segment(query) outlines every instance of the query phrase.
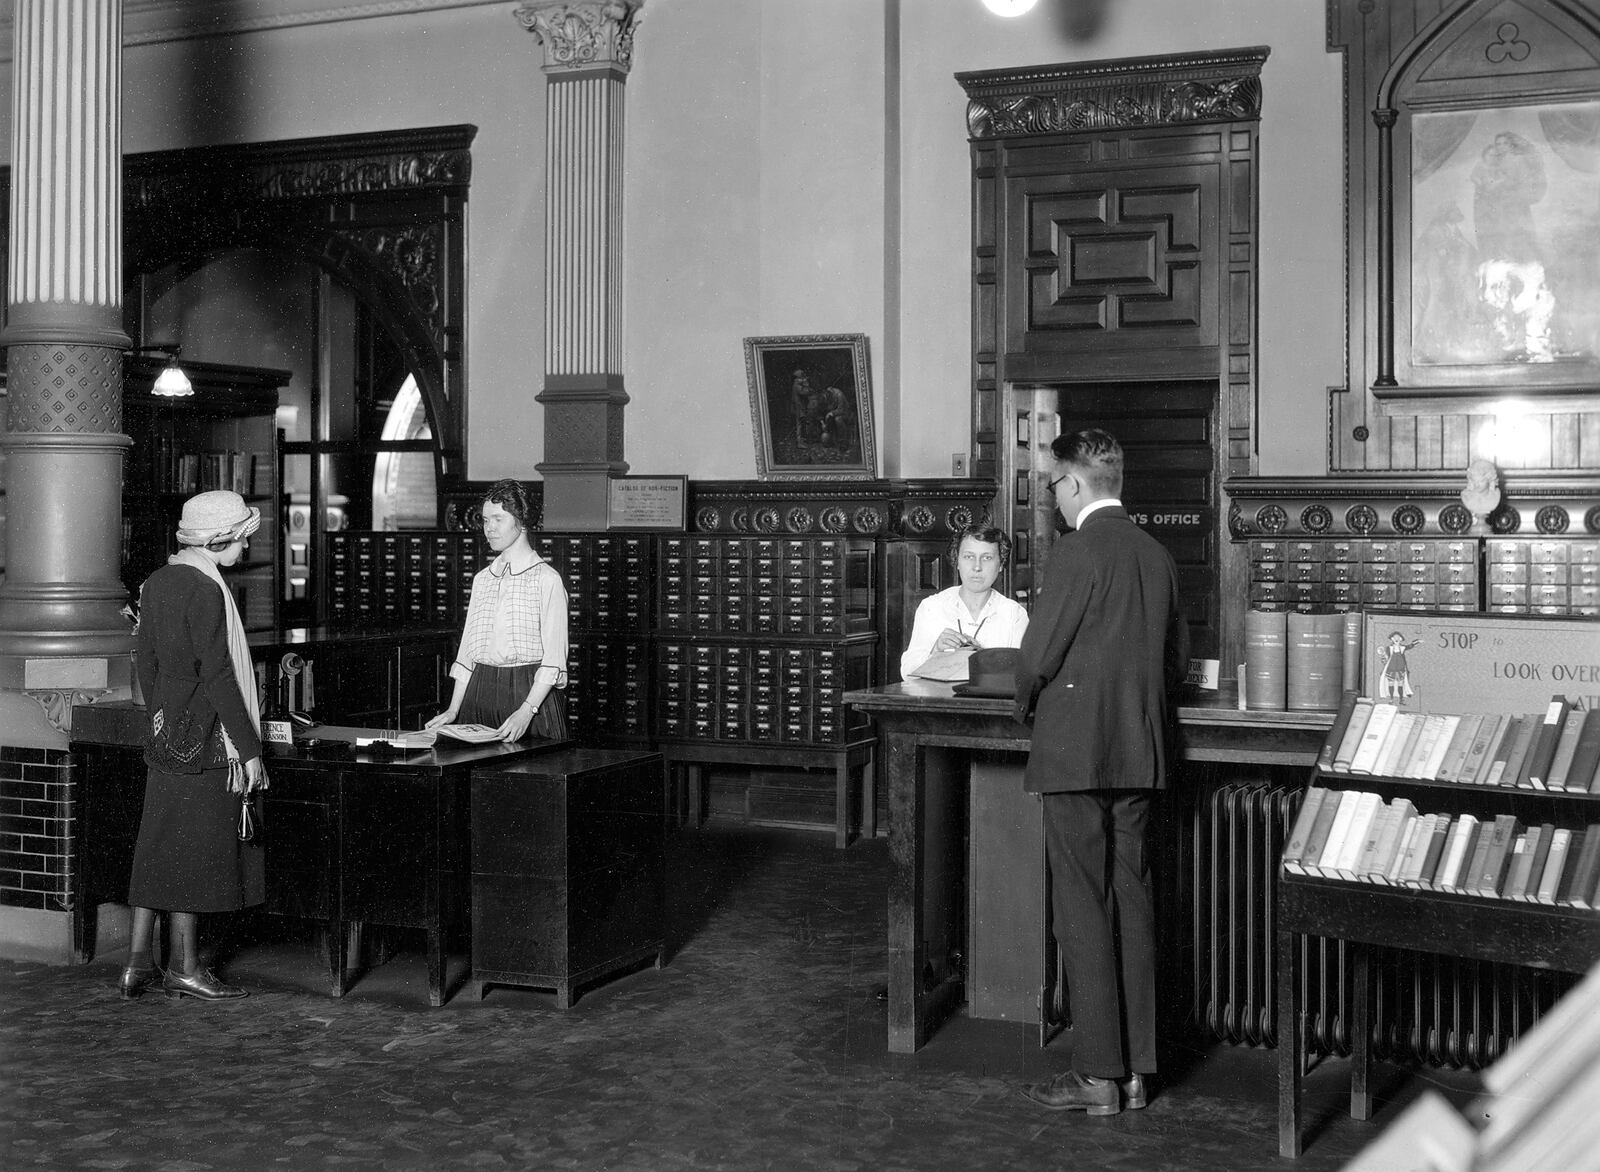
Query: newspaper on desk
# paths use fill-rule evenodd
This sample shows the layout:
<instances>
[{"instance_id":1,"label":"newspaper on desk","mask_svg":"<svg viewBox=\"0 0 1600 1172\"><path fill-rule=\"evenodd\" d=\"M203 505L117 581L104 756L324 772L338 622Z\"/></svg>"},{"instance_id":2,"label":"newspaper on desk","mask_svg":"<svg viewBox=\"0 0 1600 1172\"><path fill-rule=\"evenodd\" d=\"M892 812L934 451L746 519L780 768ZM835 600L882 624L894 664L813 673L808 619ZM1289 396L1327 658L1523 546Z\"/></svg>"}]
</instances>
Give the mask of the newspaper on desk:
<instances>
[{"instance_id":1,"label":"newspaper on desk","mask_svg":"<svg viewBox=\"0 0 1600 1172\"><path fill-rule=\"evenodd\" d=\"M468 723L443 725L437 728L412 731L384 731L374 730L374 735L355 737L356 747L387 745L396 750L415 751L433 748L438 738L443 737L467 743L480 744L500 740L497 729L481 724Z\"/></svg>"},{"instance_id":2,"label":"newspaper on desk","mask_svg":"<svg viewBox=\"0 0 1600 1172\"><path fill-rule=\"evenodd\" d=\"M942 682L965 682L969 680L968 661L975 647L961 647L942 652L936 652L910 673L911 677Z\"/></svg>"}]
</instances>

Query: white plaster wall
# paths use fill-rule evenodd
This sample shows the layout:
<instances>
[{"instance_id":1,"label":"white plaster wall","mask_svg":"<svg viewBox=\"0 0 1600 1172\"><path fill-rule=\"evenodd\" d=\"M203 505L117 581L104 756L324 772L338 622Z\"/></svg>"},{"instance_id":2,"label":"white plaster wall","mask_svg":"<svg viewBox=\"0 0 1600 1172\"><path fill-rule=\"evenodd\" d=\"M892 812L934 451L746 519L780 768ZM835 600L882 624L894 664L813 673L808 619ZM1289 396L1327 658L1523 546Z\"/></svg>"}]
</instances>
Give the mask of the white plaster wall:
<instances>
[{"instance_id":1,"label":"white plaster wall","mask_svg":"<svg viewBox=\"0 0 1600 1172\"><path fill-rule=\"evenodd\" d=\"M1103 22L1092 40L1069 38L1050 3L1013 22L992 17L974 0L651 0L644 9L627 99L625 352L627 455L633 471L728 479L755 472L741 339L748 335L866 331L873 358L880 470L906 476L943 476L967 441L970 320L968 156L958 70L1268 44L1261 151L1260 470L1268 475L1325 471L1326 385L1342 381L1343 282L1340 58L1324 51L1324 10L1319 0L1105 0ZM131 48L125 56L125 149L134 151L466 122L477 125L469 229L469 474L530 476L542 453L541 381L542 331L543 49L515 21L509 3ZM885 84L897 87L899 167L884 165ZM900 237L885 241L884 184L899 175ZM899 21L900 60L884 55L886 20ZM9 84L3 85L0 112L9 133Z\"/></svg>"},{"instance_id":2,"label":"white plaster wall","mask_svg":"<svg viewBox=\"0 0 1600 1172\"><path fill-rule=\"evenodd\" d=\"M230 37L130 47L124 57L124 148L136 152L200 144L248 142L462 123L476 124L468 229L468 472L474 478L533 475L542 454L542 409L533 400L541 385L543 344L543 167L544 105L543 48L513 19L513 4L299 27Z\"/></svg>"},{"instance_id":3,"label":"white plaster wall","mask_svg":"<svg viewBox=\"0 0 1600 1172\"><path fill-rule=\"evenodd\" d=\"M1099 35L1088 41L1069 40L1049 3L1011 22L994 18L975 0L906 0L904 48L905 330L903 460L907 475L948 475L951 452L965 448L970 342L970 204L964 94L951 75L959 71L1261 45L1272 47L1263 72L1264 112L1261 130L1260 380L1261 472L1273 474L1325 472L1325 386L1343 378L1343 305L1341 114L1341 58L1325 53L1324 6L1311 0L1108 0Z\"/></svg>"}]
</instances>

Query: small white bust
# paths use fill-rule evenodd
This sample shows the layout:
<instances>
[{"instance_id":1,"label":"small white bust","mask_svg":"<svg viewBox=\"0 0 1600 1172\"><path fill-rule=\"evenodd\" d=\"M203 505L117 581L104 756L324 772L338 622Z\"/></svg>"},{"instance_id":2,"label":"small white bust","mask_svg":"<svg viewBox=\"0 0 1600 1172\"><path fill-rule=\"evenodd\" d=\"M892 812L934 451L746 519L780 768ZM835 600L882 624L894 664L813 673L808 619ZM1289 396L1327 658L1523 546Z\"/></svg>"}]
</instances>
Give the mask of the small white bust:
<instances>
[{"instance_id":1,"label":"small white bust","mask_svg":"<svg viewBox=\"0 0 1600 1172\"><path fill-rule=\"evenodd\" d=\"M1471 461L1466 470L1466 485L1459 494L1462 502L1474 516L1480 519L1485 518L1497 508L1501 499L1498 470L1492 461L1480 458Z\"/></svg>"}]
</instances>

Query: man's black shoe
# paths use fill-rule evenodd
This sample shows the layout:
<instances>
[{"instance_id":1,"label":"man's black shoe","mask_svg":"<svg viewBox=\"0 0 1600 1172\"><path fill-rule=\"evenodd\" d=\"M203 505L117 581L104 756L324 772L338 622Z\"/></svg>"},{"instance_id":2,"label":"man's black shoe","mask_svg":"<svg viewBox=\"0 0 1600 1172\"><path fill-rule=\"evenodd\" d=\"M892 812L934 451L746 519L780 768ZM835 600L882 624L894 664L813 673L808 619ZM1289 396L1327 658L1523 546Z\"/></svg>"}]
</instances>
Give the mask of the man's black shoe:
<instances>
[{"instance_id":1,"label":"man's black shoe","mask_svg":"<svg viewBox=\"0 0 1600 1172\"><path fill-rule=\"evenodd\" d=\"M1084 1110L1088 1115L1101 1116L1118 1114L1122 1108L1120 1087L1116 1081L1080 1075L1076 1072L1069 1071L1052 1079L1022 1088L1022 1094L1033 1102L1052 1110Z\"/></svg>"}]
</instances>

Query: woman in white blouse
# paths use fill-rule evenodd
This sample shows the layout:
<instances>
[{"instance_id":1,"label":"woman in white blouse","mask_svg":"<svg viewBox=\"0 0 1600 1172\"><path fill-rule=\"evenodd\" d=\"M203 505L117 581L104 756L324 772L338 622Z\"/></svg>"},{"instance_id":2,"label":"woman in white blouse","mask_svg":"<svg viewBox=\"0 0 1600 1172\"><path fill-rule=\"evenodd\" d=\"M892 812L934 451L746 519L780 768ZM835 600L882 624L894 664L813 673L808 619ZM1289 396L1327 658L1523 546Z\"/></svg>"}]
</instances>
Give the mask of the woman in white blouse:
<instances>
[{"instance_id":1,"label":"woman in white blouse","mask_svg":"<svg viewBox=\"0 0 1600 1172\"><path fill-rule=\"evenodd\" d=\"M515 741L529 734L557 739L566 737L565 688L567 683L568 621L567 595L560 574L533 549L528 536L529 503L523 486L513 479L501 479L488 491L481 506L485 538L498 556L475 575L459 653L449 672L455 683L449 708L428 722L427 729L459 722L493 727L501 740Z\"/></svg>"},{"instance_id":2,"label":"woman in white blouse","mask_svg":"<svg viewBox=\"0 0 1600 1172\"><path fill-rule=\"evenodd\" d=\"M1028 622L1028 613L1021 605L994 590L994 584L1009 560L1010 540L999 528L970 526L953 535L949 553L960 580L958 584L922 600L915 614L912 633L901 659L901 677L908 680L932 654L962 648L1019 647Z\"/></svg>"}]
</instances>

